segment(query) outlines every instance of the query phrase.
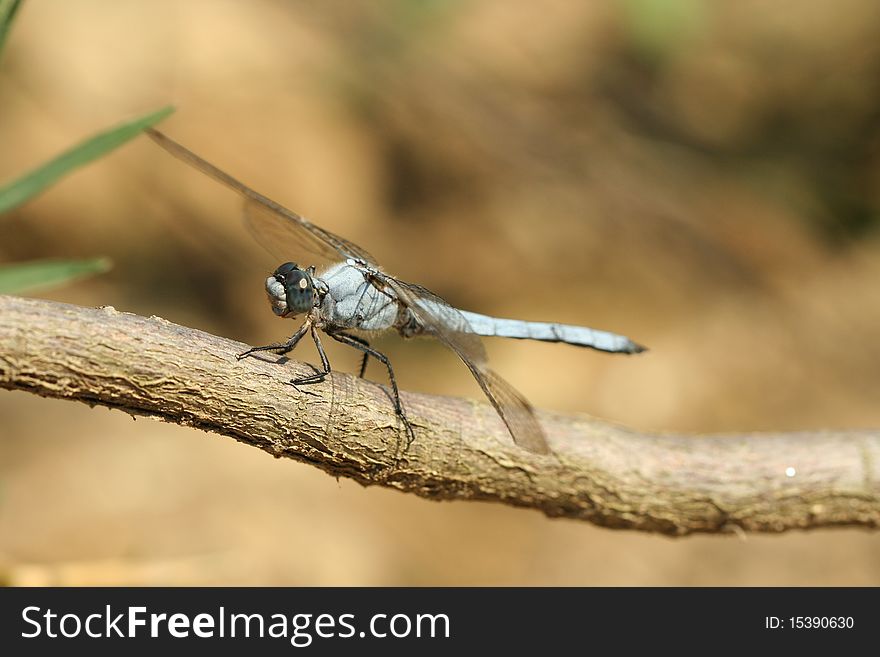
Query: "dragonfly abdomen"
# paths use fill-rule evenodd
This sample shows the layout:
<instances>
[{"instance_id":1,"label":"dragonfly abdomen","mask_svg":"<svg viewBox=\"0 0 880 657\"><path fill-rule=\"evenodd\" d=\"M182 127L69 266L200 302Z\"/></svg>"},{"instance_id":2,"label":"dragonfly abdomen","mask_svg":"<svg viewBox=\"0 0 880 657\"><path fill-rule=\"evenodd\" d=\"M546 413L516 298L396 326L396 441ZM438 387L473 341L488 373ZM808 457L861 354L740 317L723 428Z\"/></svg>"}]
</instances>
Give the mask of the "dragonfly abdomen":
<instances>
[{"instance_id":1,"label":"dragonfly abdomen","mask_svg":"<svg viewBox=\"0 0 880 657\"><path fill-rule=\"evenodd\" d=\"M467 320L471 332L481 336L526 339L551 342L561 342L577 346L581 346L614 353L638 353L646 349L624 336L592 328L555 323L539 322L498 318L465 311L459 311Z\"/></svg>"}]
</instances>

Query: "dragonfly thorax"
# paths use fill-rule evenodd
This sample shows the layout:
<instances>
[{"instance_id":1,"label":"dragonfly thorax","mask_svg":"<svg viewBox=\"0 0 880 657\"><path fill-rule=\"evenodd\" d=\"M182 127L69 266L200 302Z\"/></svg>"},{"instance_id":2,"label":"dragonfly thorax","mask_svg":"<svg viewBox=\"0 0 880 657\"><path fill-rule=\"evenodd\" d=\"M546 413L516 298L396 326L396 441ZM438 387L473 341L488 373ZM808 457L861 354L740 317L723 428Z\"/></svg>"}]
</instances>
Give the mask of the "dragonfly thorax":
<instances>
[{"instance_id":1,"label":"dragonfly thorax","mask_svg":"<svg viewBox=\"0 0 880 657\"><path fill-rule=\"evenodd\" d=\"M309 312L315 304L315 287L309 271L301 269L294 263L288 262L279 266L272 275L266 279L265 289L274 313L281 317L288 317Z\"/></svg>"}]
</instances>

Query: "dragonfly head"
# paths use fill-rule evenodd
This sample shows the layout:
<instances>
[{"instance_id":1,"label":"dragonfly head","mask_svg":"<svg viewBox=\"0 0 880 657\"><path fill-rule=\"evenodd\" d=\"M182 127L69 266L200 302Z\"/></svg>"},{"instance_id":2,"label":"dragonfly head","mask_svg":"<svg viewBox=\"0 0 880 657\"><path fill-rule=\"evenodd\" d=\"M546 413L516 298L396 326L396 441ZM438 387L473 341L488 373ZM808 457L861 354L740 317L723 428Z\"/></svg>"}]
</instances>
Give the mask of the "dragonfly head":
<instances>
[{"instance_id":1,"label":"dragonfly head","mask_svg":"<svg viewBox=\"0 0 880 657\"><path fill-rule=\"evenodd\" d=\"M300 268L294 263L288 262L279 266L272 275L266 280L265 287L273 312L280 317L290 317L309 312L313 307L315 300L315 293L313 281L309 272Z\"/></svg>"}]
</instances>

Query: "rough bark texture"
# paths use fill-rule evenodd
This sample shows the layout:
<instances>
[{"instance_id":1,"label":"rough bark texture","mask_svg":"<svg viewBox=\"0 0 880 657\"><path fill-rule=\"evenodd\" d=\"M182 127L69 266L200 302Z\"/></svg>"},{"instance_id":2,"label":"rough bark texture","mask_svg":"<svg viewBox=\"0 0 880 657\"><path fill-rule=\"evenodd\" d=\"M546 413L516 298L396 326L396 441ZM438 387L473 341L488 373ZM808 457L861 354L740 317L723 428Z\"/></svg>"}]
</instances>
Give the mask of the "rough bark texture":
<instances>
[{"instance_id":1,"label":"rough bark texture","mask_svg":"<svg viewBox=\"0 0 880 657\"><path fill-rule=\"evenodd\" d=\"M340 372L300 393L286 382L312 369L294 361L282 362L274 355L237 361L235 357L246 345L167 322L103 308L91 309L45 301L0 296L0 387L112 407L229 436L273 454L314 464L335 476L347 476L365 485L380 484L435 500L462 499L492 500L611 527L684 535L695 532L779 531L844 525L874 527L880 525L880 430L705 436L646 435L580 415L538 412L554 454L540 457L516 448L490 405L461 399L403 393L403 400L418 437L405 451L400 428L386 393L377 385Z\"/></svg>"}]
</instances>

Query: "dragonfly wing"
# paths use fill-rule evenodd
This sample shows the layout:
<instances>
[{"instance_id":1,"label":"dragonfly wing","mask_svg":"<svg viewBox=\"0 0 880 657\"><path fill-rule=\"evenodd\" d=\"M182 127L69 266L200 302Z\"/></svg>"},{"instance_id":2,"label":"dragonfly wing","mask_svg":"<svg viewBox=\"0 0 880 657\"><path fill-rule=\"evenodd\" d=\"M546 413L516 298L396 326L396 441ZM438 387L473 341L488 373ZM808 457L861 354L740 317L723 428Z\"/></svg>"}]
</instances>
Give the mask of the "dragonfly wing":
<instances>
[{"instance_id":1,"label":"dragonfly wing","mask_svg":"<svg viewBox=\"0 0 880 657\"><path fill-rule=\"evenodd\" d=\"M350 258L375 265L374 259L365 250L342 238L313 224L303 217L260 194L157 130L151 128L146 130L150 137L171 154L242 195L246 200L245 211L246 223L260 244L280 259L288 259L296 253L303 251L331 262Z\"/></svg>"},{"instance_id":2,"label":"dragonfly wing","mask_svg":"<svg viewBox=\"0 0 880 657\"><path fill-rule=\"evenodd\" d=\"M272 207L248 197L245 202L244 211L245 224L256 241L279 260L283 261L302 253L321 259L326 262L335 262L346 259L355 259L378 268L370 254L360 247L313 224L296 214L280 206ZM308 264L315 264L309 260Z\"/></svg>"},{"instance_id":3,"label":"dragonfly wing","mask_svg":"<svg viewBox=\"0 0 880 657\"><path fill-rule=\"evenodd\" d=\"M435 337L456 353L468 368L485 394L505 423L515 443L526 450L546 455L550 450L532 407L526 399L501 377L488 367L485 349L479 337L471 332L466 318L441 298L423 287L407 283L383 274L380 278L395 292L399 299L410 311L422 327L425 334Z\"/></svg>"},{"instance_id":4,"label":"dragonfly wing","mask_svg":"<svg viewBox=\"0 0 880 657\"><path fill-rule=\"evenodd\" d=\"M535 416L533 407L522 395L497 373L485 366L477 367L462 357L474 377L507 426L515 443L528 451L539 454L549 454L550 450L542 429ZM455 346L449 345L454 350Z\"/></svg>"}]
</instances>

